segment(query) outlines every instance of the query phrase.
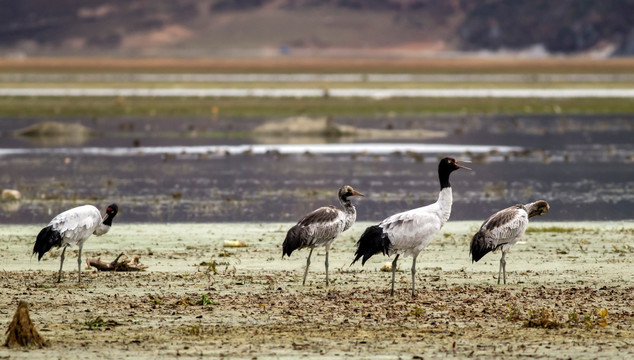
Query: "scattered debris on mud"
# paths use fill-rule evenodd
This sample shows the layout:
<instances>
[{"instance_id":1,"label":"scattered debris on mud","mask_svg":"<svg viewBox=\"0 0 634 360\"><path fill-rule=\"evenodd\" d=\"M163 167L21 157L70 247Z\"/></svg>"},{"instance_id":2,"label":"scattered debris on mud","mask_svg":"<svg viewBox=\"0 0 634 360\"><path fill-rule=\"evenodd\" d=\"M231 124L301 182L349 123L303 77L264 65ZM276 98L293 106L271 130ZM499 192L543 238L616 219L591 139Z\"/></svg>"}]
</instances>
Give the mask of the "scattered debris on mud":
<instances>
[{"instance_id":1,"label":"scattered debris on mud","mask_svg":"<svg viewBox=\"0 0 634 360\"><path fill-rule=\"evenodd\" d=\"M363 266L350 266L355 241L368 223L358 223L334 242L330 252L332 284L327 289L323 282L323 251L316 250L306 286L301 285L306 253L281 260L281 244L288 224L120 224L108 234L107 240L88 242L83 251L103 257L115 256L123 249L128 253L141 254L152 270L143 272L84 272L84 282L55 283L58 261L52 259L29 263L27 250L37 226L7 226L0 230L0 241L8 246L0 256L5 271L0 273L0 314L8 320L7 309L16 305L21 298L46 299L32 304L38 326L52 343L44 349L29 353L29 358L80 357L89 359L130 357L152 359L179 356L191 357L272 358L394 358L485 357L506 358L523 356L546 357L561 353L574 358L629 358L634 356L630 340L634 337L634 288L632 256L616 251L632 241L632 223L547 223L535 225L507 256L507 270L513 275L508 285L495 285L499 258L494 254L473 265L468 257L468 241L479 222L448 222L440 236L419 255L417 279L421 287L415 298L410 295L409 258L404 259L404 268L396 271L396 296L389 297L390 274L378 270L389 259L378 255ZM230 257L223 245L226 239L248 242L250 246L231 249ZM0 357L14 356L13 351L0 349Z\"/></svg>"}]
</instances>

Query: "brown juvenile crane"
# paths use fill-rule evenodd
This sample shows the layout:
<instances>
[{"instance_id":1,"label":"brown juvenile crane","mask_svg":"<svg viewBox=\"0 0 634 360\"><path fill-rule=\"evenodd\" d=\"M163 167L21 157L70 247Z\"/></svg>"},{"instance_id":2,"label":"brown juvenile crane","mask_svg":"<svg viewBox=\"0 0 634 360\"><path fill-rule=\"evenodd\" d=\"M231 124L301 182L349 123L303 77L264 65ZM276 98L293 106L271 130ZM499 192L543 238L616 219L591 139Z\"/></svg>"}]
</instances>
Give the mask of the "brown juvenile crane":
<instances>
[{"instance_id":1,"label":"brown juvenile crane","mask_svg":"<svg viewBox=\"0 0 634 360\"><path fill-rule=\"evenodd\" d=\"M530 218L538 215L540 216L546 214L550 208L549 204L545 200L541 200L527 204L518 204L499 211L486 219L479 230L472 238L470 248L470 253L472 257L472 262L476 262L489 252L502 248L502 253L498 276L498 285L502 274L504 283L506 285L505 255L524 233L527 227Z\"/></svg>"},{"instance_id":2,"label":"brown juvenile crane","mask_svg":"<svg viewBox=\"0 0 634 360\"><path fill-rule=\"evenodd\" d=\"M356 210L348 197L355 196L365 196L355 190L350 185L345 185L340 188L338 192L338 197L340 202L343 207L343 210L333 206L321 207L309 213L303 217L289 230L283 243L283 256L286 255L290 256L294 250L305 248L310 248L303 279L303 286L305 284L311 257L314 248L318 246L325 246L326 250L325 259L326 281L326 286L329 285L328 269L329 265L328 259L330 246L337 236L352 226L356 219Z\"/></svg>"}]
</instances>

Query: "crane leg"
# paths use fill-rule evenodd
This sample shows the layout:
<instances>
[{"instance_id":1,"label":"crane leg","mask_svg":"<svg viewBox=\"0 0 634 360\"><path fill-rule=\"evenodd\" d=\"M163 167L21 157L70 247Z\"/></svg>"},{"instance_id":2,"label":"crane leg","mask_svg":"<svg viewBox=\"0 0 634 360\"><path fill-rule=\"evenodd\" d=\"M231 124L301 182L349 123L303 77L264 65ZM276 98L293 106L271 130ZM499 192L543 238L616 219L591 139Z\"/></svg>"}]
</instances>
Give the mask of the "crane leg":
<instances>
[{"instance_id":1,"label":"crane leg","mask_svg":"<svg viewBox=\"0 0 634 360\"><path fill-rule=\"evenodd\" d=\"M415 297L415 283L416 265L416 260L417 256L414 256L411 270L412 278L412 297Z\"/></svg>"},{"instance_id":2,"label":"crane leg","mask_svg":"<svg viewBox=\"0 0 634 360\"><path fill-rule=\"evenodd\" d=\"M309 254L307 258L306 266L304 274L303 281L302 285L305 285L305 283L309 267L310 263L310 259L314 248L311 247Z\"/></svg>"},{"instance_id":3,"label":"crane leg","mask_svg":"<svg viewBox=\"0 0 634 360\"><path fill-rule=\"evenodd\" d=\"M78 282L81 282L81 261L82 245L79 246L78 257Z\"/></svg>"},{"instance_id":4,"label":"crane leg","mask_svg":"<svg viewBox=\"0 0 634 360\"><path fill-rule=\"evenodd\" d=\"M392 276L391 289L390 296L394 296L394 291L395 275L397 264L397 260L400 254L397 254L395 258L392 263Z\"/></svg>"},{"instance_id":5,"label":"crane leg","mask_svg":"<svg viewBox=\"0 0 634 360\"><path fill-rule=\"evenodd\" d=\"M506 252L503 252L502 259L503 278L503 282L506 286L506 265L505 256Z\"/></svg>"},{"instance_id":6,"label":"crane leg","mask_svg":"<svg viewBox=\"0 0 634 360\"><path fill-rule=\"evenodd\" d=\"M60 267L58 275L58 281L56 282L60 283L61 282L62 270L63 265L65 257L65 251L67 247L68 246L64 246L63 250L60 257Z\"/></svg>"},{"instance_id":7,"label":"crane leg","mask_svg":"<svg viewBox=\"0 0 634 360\"><path fill-rule=\"evenodd\" d=\"M327 246L326 247L325 262L326 280L326 287L328 287L329 283L329 276L328 272L329 264L329 245Z\"/></svg>"},{"instance_id":8,"label":"crane leg","mask_svg":"<svg viewBox=\"0 0 634 360\"><path fill-rule=\"evenodd\" d=\"M500 266L498 276L498 285L500 284L500 280L503 275L503 280L505 285L506 283L506 279L505 264L506 266L505 256L506 252L502 251L502 256L500 260Z\"/></svg>"}]
</instances>

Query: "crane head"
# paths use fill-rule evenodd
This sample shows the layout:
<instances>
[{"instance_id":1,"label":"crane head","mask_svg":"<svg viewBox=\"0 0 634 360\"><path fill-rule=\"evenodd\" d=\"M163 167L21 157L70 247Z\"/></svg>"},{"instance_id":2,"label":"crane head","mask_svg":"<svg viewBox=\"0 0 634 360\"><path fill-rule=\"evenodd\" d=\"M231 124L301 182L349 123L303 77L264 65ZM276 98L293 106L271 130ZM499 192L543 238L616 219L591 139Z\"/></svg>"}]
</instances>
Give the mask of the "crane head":
<instances>
[{"instance_id":1,"label":"crane head","mask_svg":"<svg viewBox=\"0 0 634 360\"><path fill-rule=\"evenodd\" d=\"M355 190L349 185L345 185L340 188L339 193L339 198L343 200L344 201L346 201L349 196L365 196L365 195Z\"/></svg>"},{"instance_id":2,"label":"crane head","mask_svg":"<svg viewBox=\"0 0 634 360\"><path fill-rule=\"evenodd\" d=\"M439 168L439 170L443 170L450 173L451 172L461 168L468 170L471 170L471 168L462 165L461 163L467 162L471 162L469 161L463 160L459 161L454 159L455 158L446 157L440 161Z\"/></svg>"},{"instance_id":3,"label":"crane head","mask_svg":"<svg viewBox=\"0 0 634 360\"><path fill-rule=\"evenodd\" d=\"M530 218L534 216L541 216L545 214L549 211L550 207L548 203L544 200L540 200L531 204L531 208L532 208L528 216Z\"/></svg>"},{"instance_id":4,"label":"crane head","mask_svg":"<svg viewBox=\"0 0 634 360\"><path fill-rule=\"evenodd\" d=\"M118 212L118 206L114 203L112 204L111 204L107 207L106 212L108 218L114 218Z\"/></svg>"}]
</instances>

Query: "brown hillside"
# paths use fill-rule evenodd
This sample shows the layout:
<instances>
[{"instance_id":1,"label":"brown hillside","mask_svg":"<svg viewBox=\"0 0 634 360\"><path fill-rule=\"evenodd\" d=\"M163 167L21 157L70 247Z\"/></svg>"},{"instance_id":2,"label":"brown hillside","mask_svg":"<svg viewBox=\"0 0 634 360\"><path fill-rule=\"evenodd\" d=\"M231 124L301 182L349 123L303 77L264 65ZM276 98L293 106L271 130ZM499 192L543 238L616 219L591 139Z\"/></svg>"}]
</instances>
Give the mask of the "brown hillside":
<instances>
[{"instance_id":1,"label":"brown hillside","mask_svg":"<svg viewBox=\"0 0 634 360\"><path fill-rule=\"evenodd\" d=\"M447 52L509 49L515 51L537 47L553 53L575 53L605 49L615 54L634 54L634 27L630 14L634 13L634 0L568 0L554 1L476 0L472 1L390 0L182 0L165 1L141 0L132 2L121 0L62 0L52 3L46 0L5 0L0 13L0 54L53 55L89 55L174 57L311 55L339 56L427 56Z\"/></svg>"}]
</instances>

